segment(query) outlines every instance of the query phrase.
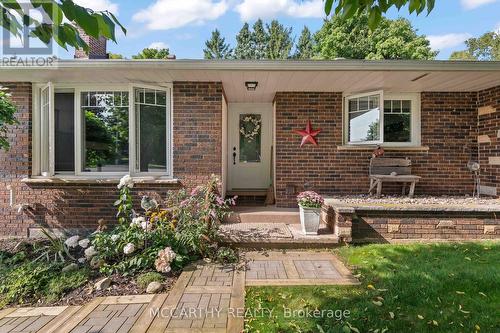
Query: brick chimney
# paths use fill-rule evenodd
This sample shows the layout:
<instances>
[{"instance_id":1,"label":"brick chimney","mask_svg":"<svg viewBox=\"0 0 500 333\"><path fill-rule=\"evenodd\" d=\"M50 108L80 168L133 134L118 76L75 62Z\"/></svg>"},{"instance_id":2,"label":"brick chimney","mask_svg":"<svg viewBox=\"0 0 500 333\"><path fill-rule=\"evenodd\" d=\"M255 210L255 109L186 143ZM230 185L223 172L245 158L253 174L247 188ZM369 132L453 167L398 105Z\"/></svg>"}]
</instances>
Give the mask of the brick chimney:
<instances>
[{"instance_id":1,"label":"brick chimney","mask_svg":"<svg viewBox=\"0 0 500 333\"><path fill-rule=\"evenodd\" d=\"M81 28L78 28L81 38L89 45L89 49L88 54L82 49L75 49L74 59L108 59L107 48L107 42L106 38L102 37L98 39L87 35Z\"/></svg>"}]
</instances>

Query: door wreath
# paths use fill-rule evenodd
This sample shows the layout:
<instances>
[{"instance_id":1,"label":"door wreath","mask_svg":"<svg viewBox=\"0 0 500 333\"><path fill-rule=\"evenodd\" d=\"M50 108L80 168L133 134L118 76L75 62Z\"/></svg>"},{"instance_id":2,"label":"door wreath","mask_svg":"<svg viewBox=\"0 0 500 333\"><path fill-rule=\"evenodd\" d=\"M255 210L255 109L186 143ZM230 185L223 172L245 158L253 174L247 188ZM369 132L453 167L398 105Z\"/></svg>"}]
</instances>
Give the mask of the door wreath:
<instances>
[{"instance_id":1,"label":"door wreath","mask_svg":"<svg viewBox=\"0 0 500 333\"><path fill-rule=\"evenodd\" d=\"M254 141L257 136L260 132L261 126L261 118L256 115L245 115L245 116L240 123L240 132L249 142Z\"/></svg>"}]
</instances>

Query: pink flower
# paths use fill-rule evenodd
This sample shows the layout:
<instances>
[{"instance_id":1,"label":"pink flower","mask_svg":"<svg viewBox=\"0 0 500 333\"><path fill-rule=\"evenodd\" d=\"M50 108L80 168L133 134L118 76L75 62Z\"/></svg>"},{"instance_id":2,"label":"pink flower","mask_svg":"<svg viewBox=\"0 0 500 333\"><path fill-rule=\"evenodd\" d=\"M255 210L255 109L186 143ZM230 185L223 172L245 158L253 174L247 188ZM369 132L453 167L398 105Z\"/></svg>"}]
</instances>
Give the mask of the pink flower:
<instances>
[{"instance_id":1,"label":"pink flower","mask_svg":"<svg viewBox=\"0 0 500 333\"><path fill-rule=\"evenodd\" d=\"M196 196L202 191L202 187L200 186L198 186L193 189L192 190L190 194L192 196Z\"/></svg>"},{"instance_id":2,"label":"pink flower","mask_svg":"<svg viewBox=\"0 0 500 333\"><path fill-rule=\"evenodd\" d=\"M324 201L323 197L321 196L317 193L313 191L305 191L300 193L297 197L297 201L300 206L312 208L319 208L323 205Z\"/></svg>"}]
</instances>

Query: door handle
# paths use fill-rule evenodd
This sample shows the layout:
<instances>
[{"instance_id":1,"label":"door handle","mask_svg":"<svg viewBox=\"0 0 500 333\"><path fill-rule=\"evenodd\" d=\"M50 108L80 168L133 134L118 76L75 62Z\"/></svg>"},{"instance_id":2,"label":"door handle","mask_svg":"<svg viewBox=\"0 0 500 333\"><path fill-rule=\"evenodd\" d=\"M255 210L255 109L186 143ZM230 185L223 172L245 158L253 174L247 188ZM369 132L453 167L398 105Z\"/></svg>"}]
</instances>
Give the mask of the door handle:
<instances>
[{"instance_id":1,"label":"door handle","mask_svg":"<svg viewBox=\"0 0 500 333\"><path fill-rule=\"evenodd\" d=\"M232 153L233 159L233 165L236 165L236 155L237 155L236 151L236 147L233 147L233 155Z\"/></svg>"}]
</instances>

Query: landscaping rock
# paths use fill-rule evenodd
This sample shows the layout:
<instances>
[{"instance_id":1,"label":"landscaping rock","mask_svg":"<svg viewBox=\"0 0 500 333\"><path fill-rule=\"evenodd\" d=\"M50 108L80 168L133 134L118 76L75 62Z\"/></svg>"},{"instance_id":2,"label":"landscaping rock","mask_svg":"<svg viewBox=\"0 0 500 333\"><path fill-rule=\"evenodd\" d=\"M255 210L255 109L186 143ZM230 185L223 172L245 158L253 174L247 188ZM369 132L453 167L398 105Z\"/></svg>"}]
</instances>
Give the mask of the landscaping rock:
<instances>
[{"instance_id":1,"label":"landscaping rock","mask_svg":"<svg viewBox=\"0 0 500 333\"><path fill-rule=\"evenodd\" d=\"M62 267L62 272L69 272L74 271L78 269L78 265L76 263L72 263L68 265L63 268Z\"/></svg>"},{"instance_id":2,"label":"landscaping rock","mask_svg":"<svg viewBox=\"0 0 500 333\"><path fill-rule=\"evenodd\" d=\"M160 292L162 290L163 286L161 283L155 281L148 284L146 291L148 294L152 294Z\"/></svg>"},{"instance_id":3,"label":"landscaping rock","mask_svg":"<svg viewBox=\"0 0 500 333\"><path fill-rule=\"evenodd\" d=\"M104 290L109 288L111 284L112 281L111 278L107 277L98 281L94 284L94 288L97 290Z\"/></svg>"}]
</instances>

